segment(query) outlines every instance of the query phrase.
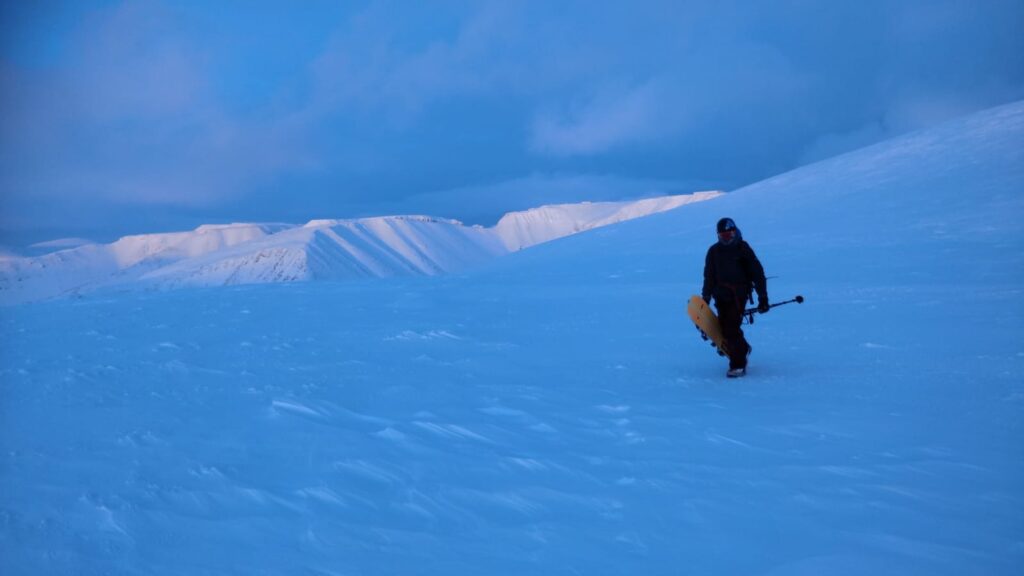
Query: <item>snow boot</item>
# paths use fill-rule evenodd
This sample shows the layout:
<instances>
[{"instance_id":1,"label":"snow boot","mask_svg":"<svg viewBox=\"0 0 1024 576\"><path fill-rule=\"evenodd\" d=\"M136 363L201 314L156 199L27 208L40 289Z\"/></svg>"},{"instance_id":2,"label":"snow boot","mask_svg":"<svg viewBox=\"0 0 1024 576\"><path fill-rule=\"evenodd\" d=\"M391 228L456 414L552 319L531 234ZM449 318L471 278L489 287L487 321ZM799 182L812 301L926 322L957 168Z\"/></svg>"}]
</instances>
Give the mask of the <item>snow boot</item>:
<instances>
[{"instance_id":1,"label":"snow boot","mask_svg":"<svg viewBox=\"0 0 1024 576\"><path fill-rule=\"evenodd\" d=\"M744 376L746 373L746 368L730 368L726 374L728 378L736 378Z\"/></svg>"}]
</instances>

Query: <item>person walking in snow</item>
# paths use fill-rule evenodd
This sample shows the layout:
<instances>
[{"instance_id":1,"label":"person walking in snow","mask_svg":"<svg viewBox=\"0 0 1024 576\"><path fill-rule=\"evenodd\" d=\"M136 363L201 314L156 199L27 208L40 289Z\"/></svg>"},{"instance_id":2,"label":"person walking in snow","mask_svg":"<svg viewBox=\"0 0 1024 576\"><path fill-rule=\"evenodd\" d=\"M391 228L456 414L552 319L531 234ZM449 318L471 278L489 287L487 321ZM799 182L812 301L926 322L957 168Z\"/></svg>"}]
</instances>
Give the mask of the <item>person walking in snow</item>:
<instances>
[{"instance_id":1,"label":"person walking in snow","mask_svg":"<svg viewBox=\"0 0 1024 576\"><path fill-rule=\"evenodd\" d=\"M751 298L752 291L756 292L758 301L758 312L767 313L769 306L765 274L762 265L748 243L744 239L732 218L722 218L717 223L718 241L708 249L705 261L702 297L709 305L713 296L720 325L729 353L729 369L726 376L735 377L746 375L747 358L751 350L741 327L745 305Z\"/></svg>"}]
</instances>

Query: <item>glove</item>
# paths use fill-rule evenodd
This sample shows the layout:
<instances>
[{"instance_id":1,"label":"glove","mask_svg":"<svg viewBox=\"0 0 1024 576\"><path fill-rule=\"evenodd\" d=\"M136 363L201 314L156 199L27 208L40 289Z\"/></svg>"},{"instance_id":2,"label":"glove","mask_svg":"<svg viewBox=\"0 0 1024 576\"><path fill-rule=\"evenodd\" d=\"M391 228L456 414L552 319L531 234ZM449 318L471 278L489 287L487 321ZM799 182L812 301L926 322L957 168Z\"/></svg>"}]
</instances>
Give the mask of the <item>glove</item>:
<instances>
[{"instance_id":1,"label":"glove","mask_svg":"<svg viewBox=\"0 0 1024 576\"><path fill-rule=\"evenodd\" d=\"M768 312L770 309L767 299L762 299L758 301L757 311L763 314Z\"/></svg>"}]
</instances>

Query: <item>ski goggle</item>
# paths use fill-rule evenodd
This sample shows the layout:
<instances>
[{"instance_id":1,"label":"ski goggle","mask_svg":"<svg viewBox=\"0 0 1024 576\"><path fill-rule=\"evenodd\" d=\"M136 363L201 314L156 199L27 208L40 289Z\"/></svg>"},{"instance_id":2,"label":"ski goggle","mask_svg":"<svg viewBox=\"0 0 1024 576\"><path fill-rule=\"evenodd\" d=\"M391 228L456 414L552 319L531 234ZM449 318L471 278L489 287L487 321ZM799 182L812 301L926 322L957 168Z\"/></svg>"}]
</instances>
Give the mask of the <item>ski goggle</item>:
<instances>
[{"instance_id":1,"label":"ski goggle","mask_svg":"<svg viewBox=\"0 0 1024 576\"><path fill-rule=\"evenodd\" d=\"M728 229L722 231L718 233L718 237L722 240L726 241L731 240L736 236L736 229Z\"/></svg>"}]
</instances>

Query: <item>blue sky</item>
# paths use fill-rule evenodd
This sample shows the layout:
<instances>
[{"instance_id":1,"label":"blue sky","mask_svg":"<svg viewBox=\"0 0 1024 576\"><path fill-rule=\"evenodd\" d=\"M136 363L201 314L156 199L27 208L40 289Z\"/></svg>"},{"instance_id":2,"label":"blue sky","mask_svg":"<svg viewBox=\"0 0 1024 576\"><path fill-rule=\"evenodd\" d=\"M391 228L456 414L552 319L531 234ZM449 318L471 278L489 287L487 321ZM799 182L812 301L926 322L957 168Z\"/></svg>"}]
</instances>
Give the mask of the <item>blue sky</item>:
<instances>
[{"instance_id":1,"label":"blue sky","mask_svg":"<svg viewBox=\"0 0 1024 576\"><path fill-rule=\"evenodd\" d=\"M12 246L73 235L107 242L123 234L188 229L207 222L284 221L399 213L427 213L490 225L503 212L551 202L615 199L716 188L731 189L826 157L984 108L1024 98L1024 1L705 2L481 1L219 2L148 0L142 2L4 2L0 62L0 244Z\"/></svg>"}]
</instances>

